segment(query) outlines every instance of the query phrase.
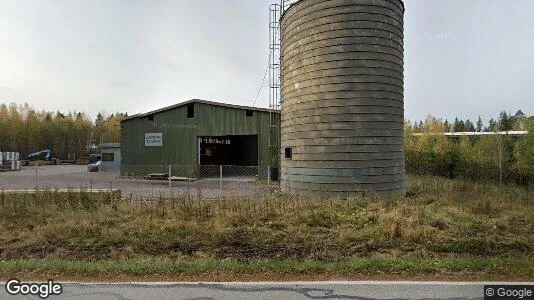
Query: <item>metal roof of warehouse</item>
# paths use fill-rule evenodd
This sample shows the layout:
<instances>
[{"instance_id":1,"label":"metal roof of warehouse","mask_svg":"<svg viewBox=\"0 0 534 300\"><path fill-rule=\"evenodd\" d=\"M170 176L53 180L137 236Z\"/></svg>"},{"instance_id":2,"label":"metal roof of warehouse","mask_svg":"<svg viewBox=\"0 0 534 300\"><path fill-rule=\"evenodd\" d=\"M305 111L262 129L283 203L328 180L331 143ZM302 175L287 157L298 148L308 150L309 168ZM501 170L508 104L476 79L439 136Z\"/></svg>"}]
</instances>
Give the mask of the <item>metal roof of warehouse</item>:
<instances>
[{"instance_id":1,"label":"metal roof of warehouse","mask_svg":"<svg viewBox=\"0 0 534 300\"><path fill-rule=\"evenodd\" d=\"M256 111L271 112L272 110L265 108L261 108L248 106L244 106L225 103L211 101L198 99L192 99L187 101L176 104L151 111L145 113L141 113L130 116L121 121L125 121L137 118L144 117L151 115L169 110L186 105L192 103L199 103L216 106L231 108L239 109ZM280 112L277 109L276 112Z\"/></svg>"}]
</instances>

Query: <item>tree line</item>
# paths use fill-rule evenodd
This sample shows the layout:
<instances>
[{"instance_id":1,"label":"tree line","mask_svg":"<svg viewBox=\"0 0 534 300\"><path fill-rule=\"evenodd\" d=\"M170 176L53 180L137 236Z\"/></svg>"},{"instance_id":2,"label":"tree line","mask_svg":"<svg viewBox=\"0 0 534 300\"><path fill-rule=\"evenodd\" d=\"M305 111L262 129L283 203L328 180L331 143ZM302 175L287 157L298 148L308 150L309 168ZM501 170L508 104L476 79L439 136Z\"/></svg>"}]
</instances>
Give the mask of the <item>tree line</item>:
<instances>
[{"instance_id":1,"label":"tree line","mask_svg":"<svg viewBox=\"0 0 534 300\"><path fill-rule=\"evenodd\" d=\"M451 177L462 177L477 180L516 182L522 184L534 184L534 116L527 117L522 111L517 111L514 115L502 111L496 119L490 119L485 125L480 117L475 124L469 120L455 119L452 123L429 115L424 121L413 122L405 121L405 140L406 168L410 173L427 174ZM95 121L83 112L70 112L66 113L37 110L27 104L19 105L13 103L8 105L0 103L0 152L20 152L22 159L31 153L46 149L52 150L56 158L63 159L71 159L85 157L92 151L99 151L93 147L101 143L120 142L120 121L128 115L124 113L117 113L109 115L97 114ZM453 138L441 135L416 135L412 133L434 133L475 131L482 132L509 131L511 130L528 130L528 134L522 137L506 136L484 136Z\"/></svg>"},{"instance_id":2,"label":"tree line","mask_svg":"<svg viewBox=\"0 0 534 300\"><path fill-rule=\"evenodd\" d=\"M511 114L503 110L496 119L492 118L485 124L479 115L477 122L473 122L469 119L463 120L456 117L451 123L448 119L442 120L444 132L486 132L509 131L515 130L516 131L521 131L526 130L527 122L534 120L534 117L528 117L519 109L515 114ZM423 121L413 122L407 121L408 125L413 132L420 133L426 132L427 130Z\"/></svg>"},{"instance_id":3,"label":"tree line","mask_svg":"<svg viewBox=\"0 0 534 300\"><path fill-rule=\"evenodd\" d=\"M102 142L120 142L120 121L128 114L118 113L107 116L99 113L93 122L87 114L80 112L70 112L66 113L37 110L27 104L22 105L12 104L0 104L0 152L19 152L23 159L29 154L46 149L52 150L54 157L61 159L73 159L79 157L85 157L89 154L90 150Z\"/></svg>"},{"instance_id":4,"label":"tree line","mask_svg":"<svg viewBox=\"0 0 534 300\"><path fill-rule=\"evenodd\" d=\"M492 119L484 126L480 118L474 125L468 120L464 121L457 119L451 124L447 121L429 115L424 121L416 122L405 122L405 139L406 169L410 173L438 175L453 178L459 177L475 180L487 180L495 182L513 182L525 185L534 185L534 116L527 117L520 110L516 114L512 115L505 112L500 113L498 119ZM423 134L427 133L464 132L483 132L510 131L513 130L521 130L528 131L527 135L522 136L502 135L450 137L437 134ZM412 133L424 133L416 136Z\"/></svg>"}]
</instances>

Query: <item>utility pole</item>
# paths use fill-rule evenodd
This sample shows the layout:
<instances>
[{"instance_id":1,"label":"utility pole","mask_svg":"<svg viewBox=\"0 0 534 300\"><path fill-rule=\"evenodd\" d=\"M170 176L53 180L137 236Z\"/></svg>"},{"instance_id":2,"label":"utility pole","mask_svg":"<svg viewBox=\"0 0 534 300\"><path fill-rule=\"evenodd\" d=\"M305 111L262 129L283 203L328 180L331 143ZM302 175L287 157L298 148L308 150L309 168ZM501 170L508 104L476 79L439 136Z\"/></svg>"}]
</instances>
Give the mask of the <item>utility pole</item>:
<instances>
[{"instance_id":1,"label":"utility pole","mask_svg":"<svg viewBox=\"0 0 534 300\"><path fill-rule=\"evenodd\" d=\"M501 185L503 182L502 165L503 143L502 136L503 135L499 135L499 181Z\"/></svg>"}]
</instances>

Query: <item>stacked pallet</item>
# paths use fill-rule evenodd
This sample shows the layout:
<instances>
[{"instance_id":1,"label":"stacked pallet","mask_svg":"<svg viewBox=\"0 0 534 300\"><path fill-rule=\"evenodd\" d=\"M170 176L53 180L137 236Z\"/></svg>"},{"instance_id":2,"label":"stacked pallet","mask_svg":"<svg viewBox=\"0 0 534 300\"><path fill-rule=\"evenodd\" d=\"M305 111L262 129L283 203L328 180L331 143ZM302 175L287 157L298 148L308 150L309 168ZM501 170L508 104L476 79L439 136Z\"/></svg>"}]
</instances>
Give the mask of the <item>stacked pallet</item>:
<instances>
[{"instance_id":1,"label":"stacked pallet","mask_svg":"<svg viewBox=\"0 0 534 300\"><path fill-rule=\"evenodd\" d=\"M18 152L0 152L0 171L17 171L21 170L21 166L20 155Z\"/></svg>"}]
</instances>

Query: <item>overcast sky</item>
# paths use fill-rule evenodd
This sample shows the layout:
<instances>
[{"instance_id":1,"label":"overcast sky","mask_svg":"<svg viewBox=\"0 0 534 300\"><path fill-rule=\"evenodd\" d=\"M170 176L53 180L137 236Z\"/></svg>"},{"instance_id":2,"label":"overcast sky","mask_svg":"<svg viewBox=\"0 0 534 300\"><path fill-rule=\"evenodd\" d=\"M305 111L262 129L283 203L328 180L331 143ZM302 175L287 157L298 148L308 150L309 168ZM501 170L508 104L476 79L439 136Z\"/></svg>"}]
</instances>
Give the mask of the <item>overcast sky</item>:
<instances>
[{"instance_id":1,"label":"overcast sky","mask_svg":"<svg viewBox=\"0 0 534 300\"><path fill-rule=\"evenodd\" d=\"M28 103L37 109L86 112L92 116L101 111L138 113L194 98L220 101L252 106L268 60L268 0L168 0L125 1L119 0L0 0L0 102ZM475 119L481 114L486 120L504 110L514 113L519 109L530 115L534 113L534 22L532 16L534 1L460 0L405 0L405 99L406 117L413 120L423 118L428 114L450 119L456 116ZM259 106L268 107L268 93L266 84L258 101Z\"/></svg>"}]
</instances>

